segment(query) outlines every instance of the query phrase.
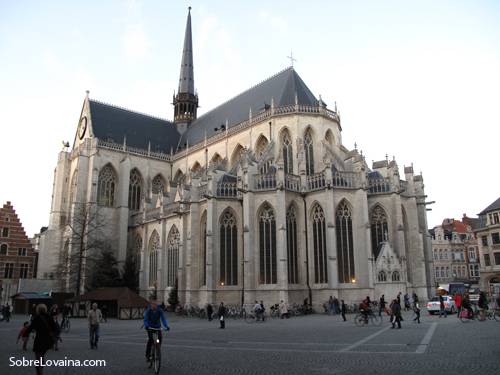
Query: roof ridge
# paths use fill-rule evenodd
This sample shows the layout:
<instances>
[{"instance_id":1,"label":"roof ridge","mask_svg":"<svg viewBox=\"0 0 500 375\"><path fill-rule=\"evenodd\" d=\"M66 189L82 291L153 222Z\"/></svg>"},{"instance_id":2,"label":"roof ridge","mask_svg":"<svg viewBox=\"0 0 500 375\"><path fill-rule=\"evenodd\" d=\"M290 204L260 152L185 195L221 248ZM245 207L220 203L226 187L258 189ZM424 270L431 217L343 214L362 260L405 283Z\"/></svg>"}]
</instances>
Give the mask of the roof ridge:
<instances>
[{"instance_id":1,"label":"roof ridge","mask_svg":"<svg viewBox=\"0 0 500 375\"><path fill-rule=\"evenodd\" d=\"M203 117L219 108L233 100L260 86L266 82L280 75L289 70L295 70L290 66L286 68L265 79L245 90L225 101L220 104L196 119L195 122ZM279 98L275 98L276 100Z\"/></svg>"},{"instance_id":2,"label":"roof ridge","mask_svg":"<svg viewBox=\"0 0 500 375\"><path fill-rule=\"evenodd\" d=\"M153 115L143 112L133 110L120 106L116 105L106 102L100 100L92 99L89 98L89 102L93 102L117 109L121 110L135 114L152 118L159 120L166 121L170 123L173 123L173 121L169 120L168 119L159 117L160 116Z\"/></svg>"}]
</instances>

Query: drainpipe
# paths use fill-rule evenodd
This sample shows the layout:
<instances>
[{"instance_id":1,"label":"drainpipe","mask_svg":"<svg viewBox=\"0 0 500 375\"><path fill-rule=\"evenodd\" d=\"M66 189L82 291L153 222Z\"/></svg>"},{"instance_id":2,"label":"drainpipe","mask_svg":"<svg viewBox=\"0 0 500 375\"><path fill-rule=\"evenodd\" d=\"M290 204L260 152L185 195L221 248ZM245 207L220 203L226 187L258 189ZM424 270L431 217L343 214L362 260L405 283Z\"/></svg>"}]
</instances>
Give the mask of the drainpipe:
<instances>
[{"instance_id":1,"label":"drainpipe","mask_svg":"<svg viewBox=\"0 0 500 375\"><path fill-rule=\"evenodd\" d=\"M310 285L309 264L308 238L308 234L307 211L307 206L305 197L305 193L300 194L302 197L304 209L304 215L305 235L305 239L306 261L306 282L308 290L309 299L309 303L312 307L312 290Z\"/></svg>"}]
</instances>

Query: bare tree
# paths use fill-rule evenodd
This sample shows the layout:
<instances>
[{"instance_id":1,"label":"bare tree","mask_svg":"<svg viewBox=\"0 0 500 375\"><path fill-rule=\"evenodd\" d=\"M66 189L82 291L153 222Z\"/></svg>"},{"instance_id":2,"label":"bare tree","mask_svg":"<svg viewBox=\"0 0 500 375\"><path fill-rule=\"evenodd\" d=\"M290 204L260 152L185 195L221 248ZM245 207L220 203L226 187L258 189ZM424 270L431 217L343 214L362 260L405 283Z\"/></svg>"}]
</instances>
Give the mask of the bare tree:
<instances>
[{"instance_id":1,"label":"bare tree","mask_svg":"<svg viewBox=\"0 0 500 375\"><path fill-rule=\"evenodd\" d=\"M86 281L90 276L90 271L99 254L105 251L111 251L111 241L105 237L103 230L106 225L106 221L97 204L92 202L86 203L74 203L73 213L69 219L67 224L68 228L64 246L60 254L59 261L56 267L56 273L64 290L70 291L74 291L76 295L80 295L84 290L86 285Z\"/></svg>"}]
</instances>

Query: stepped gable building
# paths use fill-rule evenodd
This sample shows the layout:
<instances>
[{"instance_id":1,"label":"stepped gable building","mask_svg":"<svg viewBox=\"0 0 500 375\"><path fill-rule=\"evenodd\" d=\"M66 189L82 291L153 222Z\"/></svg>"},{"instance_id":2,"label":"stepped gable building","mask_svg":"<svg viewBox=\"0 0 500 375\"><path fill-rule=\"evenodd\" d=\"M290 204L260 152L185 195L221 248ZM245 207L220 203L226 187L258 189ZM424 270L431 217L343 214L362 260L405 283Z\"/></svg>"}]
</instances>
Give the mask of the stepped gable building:
<instances>
[{"instance_id":1,"label":"stepped gable building","mask_svg":"<svg viewBox=\"0 0 500 375\"><path fill-rule=\"evenodd\" d=\"M432 247L434 276L437 283L463 282L470 285L478 286L479 282L480 274L479 252L476 237L472 225L475 225L476 219L469 218L464 214L462 221L453 219L444 219L442 225L434 227L430 232L432 239Z\"/></svg>"},{"instance_id":2,"label":"stepped gable building","mask_svg":"<svg viewBox=\"0 0 500 375\"><path fill-rule=\"evenodd\" d=\"M36 276L36 266L37 258L30 241L26 234L22 225L10 201L7 201L0 210L0 288L1 292L0 297L0 304L10 302L10 297L18 292L19 279L30 279Z\"/></svg>"},{"instance_id":3,"label":"stepped gable building","mask_svg":"<svg viewBox=\"0 0 500 375\"><path fill-rule=\"evenodd\" d=\"M181 303L202 305L208 302L244 303L259 299L271 304L282 300L301 303L306 297L319 306L332 294L349 302L356 302L369 295L376 298L380 293L415 292L425 299L431 286L432 258L428 238L423 177L414 174L413 167L405 167L403 180L396 160L383 159L368 166L361 152L343 146L340 115L315 96L293 67L289 67L199 117L197 111L199 99L195 90L191 18L188 14L178 89L173 99L175 120L169 121L134 112L85 97L71 152L60 152L54 178L54 189L48 230L44 232L46 248L44 270L53 269L60 253L65 250L71 254L70 227L76 204L92 201L107 221L102 233L121 262L130 254L136 259L140 272L140 289L143 296L155 295L166 302L170 290L177 282Z\"/></svg>"},{"instance_id":4,"label":"stepped gable building","mask_svg":"<svg viewBox=\"0 0 500 375\"><path fill-rule=\"evenodd\" d=\"M500 198L497 199L482 211L478 214L480 223L478 227L475 231L478 241L481 266L481 276L480 285L481 289L487 291L491 295L500 296Z\"/></svg>"}]
</instances>

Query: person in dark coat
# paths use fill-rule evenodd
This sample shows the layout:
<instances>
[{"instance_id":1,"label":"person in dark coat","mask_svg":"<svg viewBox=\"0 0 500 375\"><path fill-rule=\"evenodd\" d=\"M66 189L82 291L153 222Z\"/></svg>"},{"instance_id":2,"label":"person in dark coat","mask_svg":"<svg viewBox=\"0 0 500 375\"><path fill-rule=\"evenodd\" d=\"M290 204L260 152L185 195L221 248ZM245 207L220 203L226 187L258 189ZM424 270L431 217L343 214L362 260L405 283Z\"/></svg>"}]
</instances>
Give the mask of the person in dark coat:
<instances>
[{"instance_id":1,"label":"person in dark coat","mask_svg":"<svg viewBox=\"0 0 500 375\"><path fill-rule=\"evenodd\" d=\"M394 315L392 322L392 328L394 329L397 322L398 328L399 329L401 329L401 306L398 300L396 298L392 303L391 309L392 311L393 317Z\"/></svg>"},{"instance_id":2,"label":"person in dark coat","mask_svg":"<svg viewBox=\"0 0 500 375\"><path fill-rule=\"evenodd\" d=\"M343 318L343 321L346 321L346 316L345 318L346 310L346 305L344 301L345 300L341 300L341 305L340 309L342 318Z\"/></svg>"},{"instance_id":3,"label":"person in dark coat","mask_svg":"<svg viewBox=\"0 0 500 375\"><path fill-rule=\"evenodd\" d=\"M386 306L385 296L386 295L382 294L379 300L379 316L381 316L382 312L385 312Z\"/></svg>"},{"instance_id":4,"label":"person in dark coat","mask_svg":"<svg viewBox=\"0 0 500 375\"><path fill-rule=\"evenodd\" d=\"M220 328L223 329L225 328L225 319L226 309L223 302L221 302L218 309L218 313L220 324Z\"/></svg>"},{"instance_id":5,"label":"person in dark coat","mask_svg":"<svg viewBox=\"0 0 500 375\"><path fill-rule=\"evenodd\" d=\"M36 310L36 315L27 330L28 336L32 331L36 332L33 348L36 360L43 362L46 352L54 346L57 332L57 327L53 319L47 314L47 306L44 304L38 304ZM43 374L43 368L40 364L36 368L36 373L39 375Z\"/></svg>"},{"instance_id":6,"label":"person in dark coat","mask_svg":"<svg viewBox=\"0 0 500 375\"><path fill-rule=\"evenodd\" d=\"M207 307L207 313L208 321L212 321L213 319L213 308L210 302L209 304L208 302Z\"/></svg>"}]
</instances>

